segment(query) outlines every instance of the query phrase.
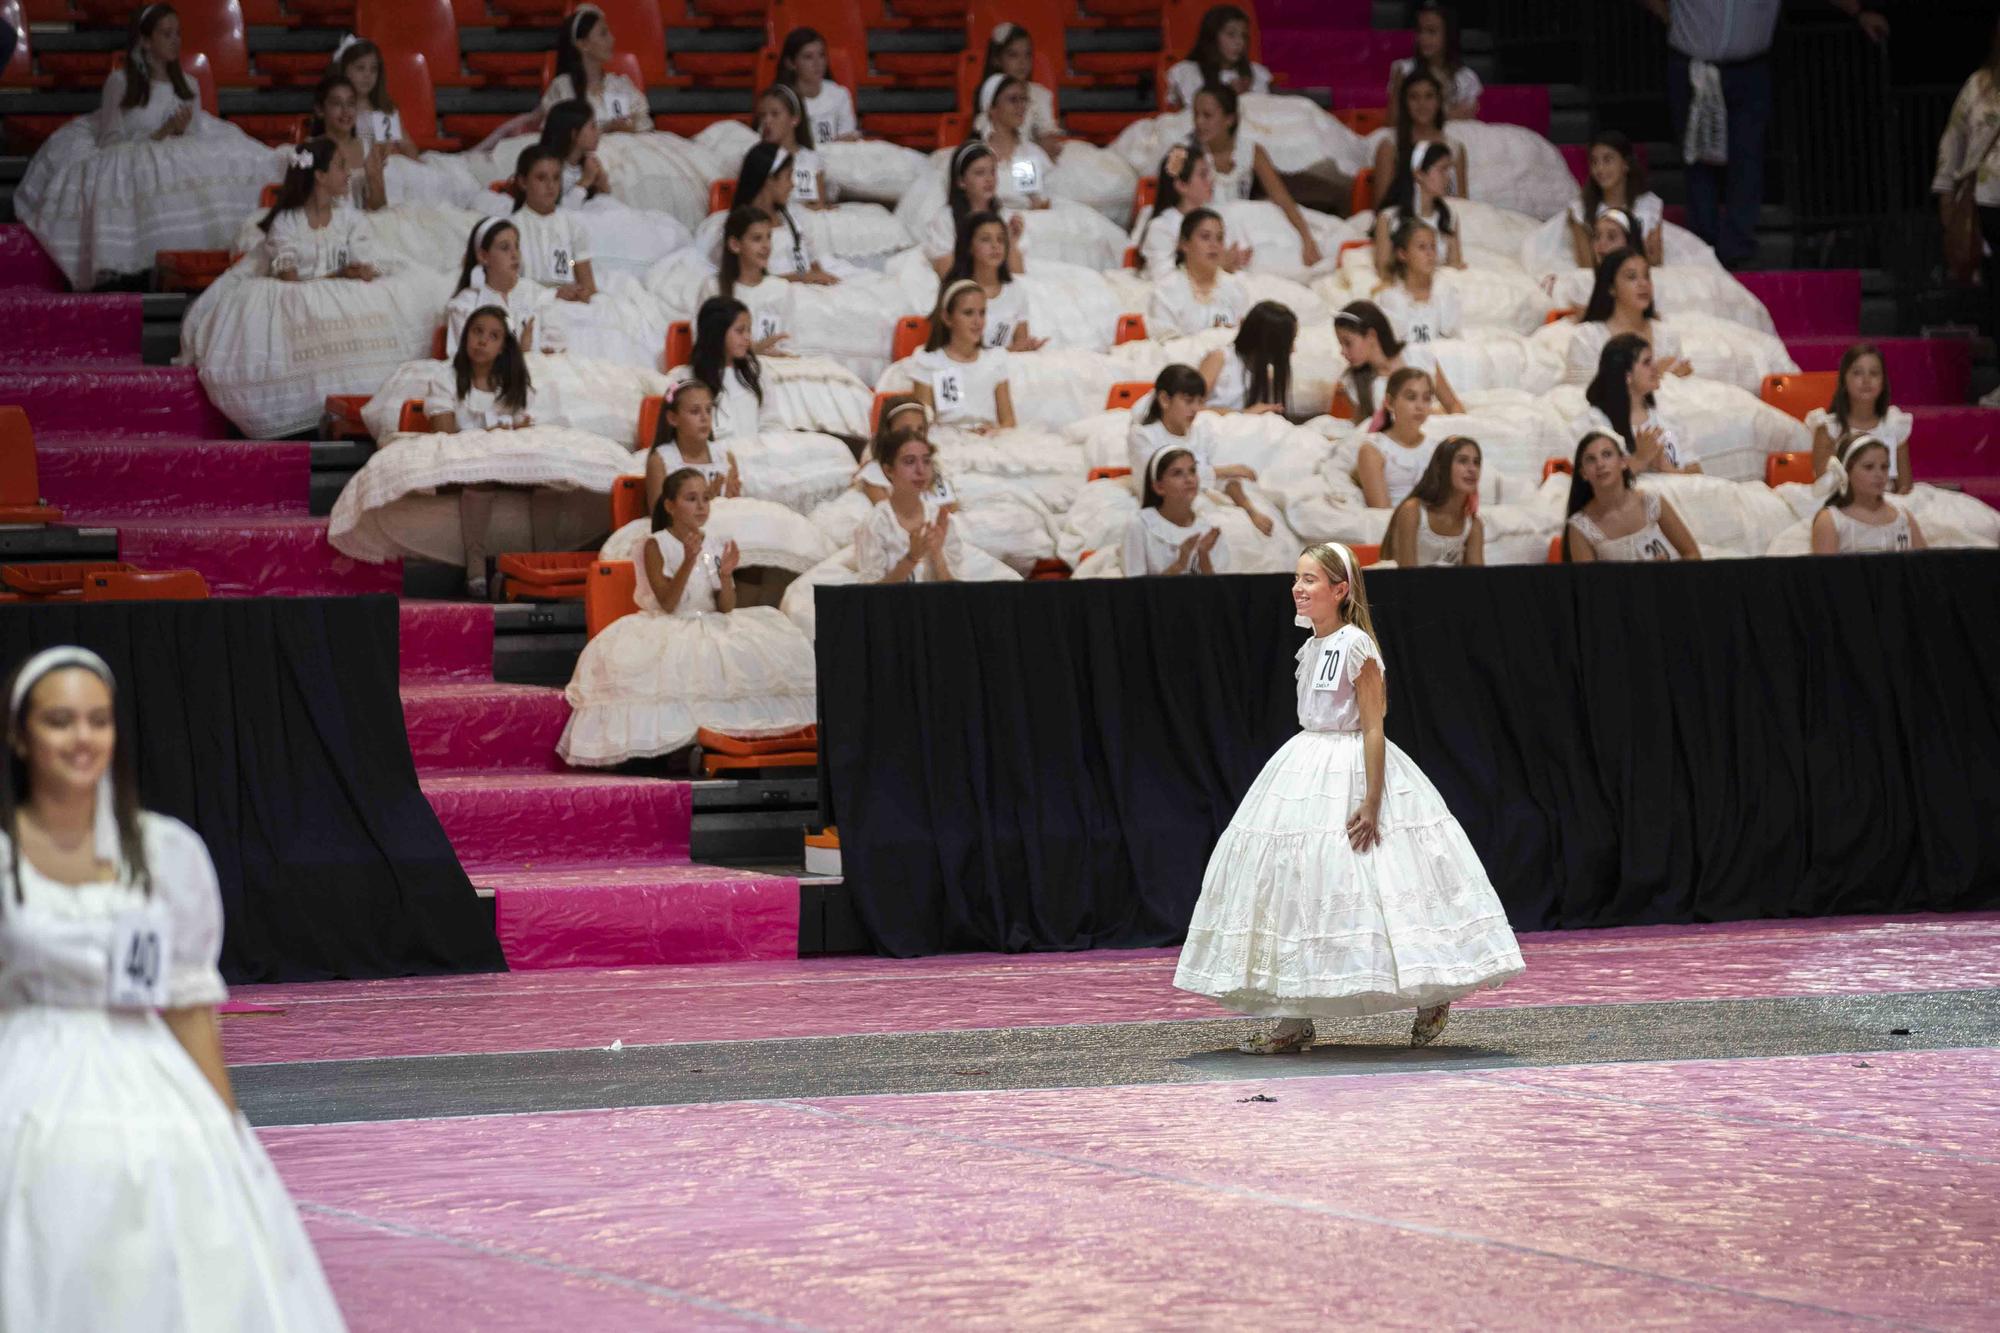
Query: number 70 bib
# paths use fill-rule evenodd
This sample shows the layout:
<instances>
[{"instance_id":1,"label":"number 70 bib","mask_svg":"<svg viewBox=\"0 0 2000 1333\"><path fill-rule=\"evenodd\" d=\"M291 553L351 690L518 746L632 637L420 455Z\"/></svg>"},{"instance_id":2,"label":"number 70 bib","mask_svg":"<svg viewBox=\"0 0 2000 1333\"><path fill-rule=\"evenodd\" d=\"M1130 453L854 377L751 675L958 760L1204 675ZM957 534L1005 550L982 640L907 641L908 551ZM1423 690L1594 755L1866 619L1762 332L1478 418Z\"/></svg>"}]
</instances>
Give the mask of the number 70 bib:
<instances>
[{"instance_id":1,"label":"number 70 bib","mask_svg":"<svg viewBox=\"0 0 2000 1333\"><path fill-rule=\"evenodd\" d=\"M1330 692L1338 689L1343 682L1342 667L1345 649L1329 645L1323 648L1315 665L1311 687L1316 692Z\"/></svg>"}]
</instances>

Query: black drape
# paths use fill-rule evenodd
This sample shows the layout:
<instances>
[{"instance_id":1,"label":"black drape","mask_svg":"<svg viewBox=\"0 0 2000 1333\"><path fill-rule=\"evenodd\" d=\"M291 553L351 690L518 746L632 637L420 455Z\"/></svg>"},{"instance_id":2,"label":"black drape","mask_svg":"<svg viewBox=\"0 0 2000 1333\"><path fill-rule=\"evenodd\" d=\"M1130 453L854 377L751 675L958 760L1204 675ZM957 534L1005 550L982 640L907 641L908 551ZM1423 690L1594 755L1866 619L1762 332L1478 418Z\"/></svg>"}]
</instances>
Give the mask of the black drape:
<instances>
[{"instance_id":1,"label":"black drape","mask_svg":"<svg viewBox=\"0 0 2000 1333\"><path fill-rule=\"evenodd\" d=\"M118 678L118 726L134 734L143 806L181 819L202 835L216 864L225 908L224 974L232 982L288 981L504 969L493 927L417 783L398 696L398 611L393 597L352 597L18 606L0 609L0 662L8 669L35 650L58 643L78 643L104 656Z\"/></svg>"},{"instance_id":2,"label":"black drape","mask_svg":"<svg viewBox=\"0 0 2000 1333\"><path fill-rule=\"evenodd\" d=\"M1389 734L1436 782L1481 854L1516 927L1524 929L1867 912L1948 911L2000 905L2000 554L1939 552L1904 556L1742 561L1689 565L1379 571L1368 579L1389 672ZM820 590L817 616L824 783L856 909L878 948L890 954L1156 945L1178 941L1193 907L1208 851L1264 761L1295 729L1293 657L1308 633L1291 624L1288 575Z\"/></svg>"}]
</instances>

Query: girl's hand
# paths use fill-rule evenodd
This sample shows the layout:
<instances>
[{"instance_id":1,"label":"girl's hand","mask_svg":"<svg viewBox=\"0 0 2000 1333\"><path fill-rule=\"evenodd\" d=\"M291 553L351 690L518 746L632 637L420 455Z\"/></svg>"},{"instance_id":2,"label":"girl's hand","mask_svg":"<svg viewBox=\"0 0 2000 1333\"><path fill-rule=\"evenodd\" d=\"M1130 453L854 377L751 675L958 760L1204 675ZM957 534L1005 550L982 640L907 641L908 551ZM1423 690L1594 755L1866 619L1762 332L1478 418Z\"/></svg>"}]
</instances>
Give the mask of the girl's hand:
<instances>
[{"instance_id":1,"label":"girl's hand","mask_svg":"<svg viewBox=\"0 0 2000 1333\"><path fill-rule=\"evenodd\" d=\"M1638 470L1645 471L1654 468L1664 454L1665 446L1664 431L1657 422L1649 422L1636 433L1634 461L1640 465Z\"/></svg>"},{"instance_id":2,"label":"girl's hand","mask_svg":"<svg viewBox=\"0 0 2000 1333\"><path fill-rule=\"evenodd\" d=\"M1381 837L1378 822L1378 810L1372 806L1365 805L1347 820L1346 830L1353 850L1357 852L1365 852L1381 842Z\"/></svg>"},{"instance_id":3,"label":"girl's hand","mask_svg":"<svg viewBox=\"0 0 2000 1333\"><path fill-rule=\"evenodd\" d=\"M1267 537L1271 535L1274 526L1271 518L1259 511L1252 510L1248 511L1250 520L1263 536Z\"/></svg>"},{"instance_id":4,"label":"girl's hand","mask_svg":"<svg viewBox=\"0 0 2000 1333\"><path fill-rule=\"evenodd\" d=\"M1032 210L1048 210L1053 206L1048 198L1040 196L1031 197L1030 206Z\"/></svg>"},{"instance_id":5,"label":"girl's hand","mask_svg":"<svg viewBox=\"0 0 2000 1333\"><path fill-rule=\"evenodd\" d=\"M635 108L623 123L624 127L631 132L643 132L651 127L650 114L646 108Z\"/></svg>"},{"instance_id":6,"label":"girl's hand","mask_svg":"<svg viewBox=\"0 0 2000 1333\"><path fill-rule=\"evenodd\" d=\"M719 562L719 572L724 578L732 575L738 566L740 559L740 552L736 542L732 540L726 543L721 554Z\"/></svg>"},{"instance_id":7,"label":"girl's hand","mask_svg":"<svg viewBox=\"0 0 2000 1333\"><path fill-rule=\"evenodd\" d=\"M788 339L789 335L783 332L777 332L757 341L754 345L755 352L760 356L765 355L782 354L782 344Z\"/></svg>"},{"instance_id":8,"label":"girl's hand","mask_svg":"<svg viewBox=\"0 0 2000 1333\"><path fill-rule=\"evenodd\" d=\"M1176 569L1184 569L1195 559L1203 539L1200 533L1183 540L1178 549L1176 564Z\"/></svg>"},{"instance_id":9,"label":"girl's hand","mask_svg":"<svg viewBox=\"0 0 2000 1333\"><path fill-rule=\"evenodd\" d=\"M271 276L277 280L287 282L298 281L296 269L291 267L274 270Z\"/></svg>"},{"instance_id":10,"label":"girl's hand","mask_svg":"<svg viewBox=\"0 0 2000 1333\"><path fill-rule=\"evenodd\" d=\"M364 263L357 262L349 264L341 270L340 276L350 279L364 281L371 281L379 276L379 272L374 266Z\"/></svg>"},{"instance_id":11,"label":"girl's hand","mask_svg":"<svg viewBox=\"0 0 2000 1333\"><path fill-rule=\"evenodd\" d=\"M531 317L523 323L519 344L523 352L535 350L534 345L535 341L536 323L535 317Z\"/></svg>"},{"instance_id":12,"label":"girl's hand","mask_svg":"<svg viewBox=\"0 0 2000 1333\"><path fill-rule=\"evenodd\" d=\"M1323 256L1315 240L1311 236L1302 237L1301 248L1301 259L1305 266L1312 267L1318 264Z\"/></svg>"},{"instance_id":13,"label":"girl's hand","mask_svg":"<svg viewBox=\"0 0 2000 1333\"><path fill-rule=\"evenodd\" d=\"M524 412L515 417L512 423L513 429L526 429L531 427L535 424L531 414Z\"/></svg>"},{"instance_id":14,"label":"girl's hand","mask_svg":"<svg viewBox=\"0 0 2000 1333\"><path fill-rule=\"evenodd\" d=\"M1261 403L1245 410L1247 414L1264 414L1281 413L1283 409L1282 405L1275 403ZM1254 475L1250 478L1254 480Z\"/></svg>"},{"instance_id":15,"label":"girl's hand","mask_svg":"<svg viewBox=\"0 0 2000 1333\"><path fill-rule=\"evenodd\" d=\"M1025 326L1018 326L1010 343L1009 350L1015 352L1027 352L1036 351L1046 346L1049 340L1047 337L1036 338L1028 335Z\"/></svg>"},{"instance_id":16,"label":"girl's hand","mask_svg":"<svg viewBox=\"0 0 2000 1333\"><path fill-rule=\"evenodd\" d=\"M1209 528L1206 533L1197 539L1196 553L1201 556L1207 556L1213 549L1219 540L1220 534L1220 528Z\"/></svg>"},{"instance_id":17,"label":"girl's hand","mask_svg":"<svg viewBox=\"0 0 2000 1333\"><path fill-rule=\"evenodd\" d=\"M731 452L728 456L728 471L725 478L723 493L725 498L736 498L741 496L741 484L736 457Z\"/></svg>"},{"instance_id":18,"label":"girl's hand","mask_svg":"<svg viewBox=\"0 0 2000 1333\"><path fill-rule=\"evenodd\" d=\"M1668 372L1677 376L1684 377L1691 376L1694 372L1691 362L1684 357L1673 359L1668 368Z\"/></svg>"},{"instance_id":19,"label":"girl's hand","mask_svg":"<svg viewBox=\"0 0 2000 1333\"><path fill-rule=\"evenodd\" d=\"M909 546L906 558L911 564L921 560L931 540L932 524L921 524L915 529L909 532Z\"/></svg>"},{"instance_id":20,"label":"girl's hand","mask_svg":"<svg viewBox=\"0 0 2000 1333\"><path fill-rule=\"evenodd\" d=\"M925 553L933 562L942 561L949 532L949 515L940 511L938 519L926 527Z\"/></svg>"},{"instance_id":21,"label":"girl's hand","mask_svg":"<svg viewBox=\"0 0 2000 1333\"><path fill-rule=\"evenodd\" d=\"M185 132L191 122L195 103L188 102L181 104L154 133L153 137L156 141L177 136Z\"/></svg>"},{"instance_id":22,"label":"girl's hand","mask_svg":"<svg viewBox=\"0 0 2000 1333\"><path fill-rule=\"evenodd\" d=\"M1025 218L1018 212L1009 217L1007 226L1010 239L1013 243L1019 244L1025 233Z\"/></svg>"},{"instance_id":23,"label":"girl's hand","mask_svg":"<svg viewBox=\"0 0 2000 1333\"><path fill-rule=\"evenodd\" d=\"M562 300L580 303L587 303L588 297L580 283L572 282L557 288L557 297Z\"/></svg>"},{"instance_id":24,"label":"girl's hand","mask_svg":"<svg viewBox=\"0 0 2000 1333\"><path fill-rule=\"evenodd\" d=\"M1233 273L1246 269L1251 262L1254 252L1251 246L1240 244L1230 246L1225 250L1222 262L1224 270Z\"/></svg>"},{"instance_id":25,"label":"girl's hand","mask_svg":"<svg viewBox=\"0 0 2000 1333\"><path fill-rule=\"evenodd\" d=\"M392 154L392 146L379 140L370 146L364 159L364 169L370 177L379 177L384 172L387 161Z\"/></svg>"},{"instance_id":26,"label":"girl's hand","mask_svg":"<svg viewBox=\"0 0 2000 1333\"><path fill-rule=\"evenodd\" d=\"M817 285L837 285L839 281L837 277L827 272L816 264L805 276L805 281Z\"/></svg>"},{"instance_id":27,"label":"girl's hand","mask_svg":"<svg viewBox=\"0 0 2000 1333\"><path fill-rule=\"evenodd\" d=\"M692 563L698 559L703 548L704 534L690 530L680 534L680 540L683 546L684 556L684 566L691 569Z\"/></svg>"}]
</instances>

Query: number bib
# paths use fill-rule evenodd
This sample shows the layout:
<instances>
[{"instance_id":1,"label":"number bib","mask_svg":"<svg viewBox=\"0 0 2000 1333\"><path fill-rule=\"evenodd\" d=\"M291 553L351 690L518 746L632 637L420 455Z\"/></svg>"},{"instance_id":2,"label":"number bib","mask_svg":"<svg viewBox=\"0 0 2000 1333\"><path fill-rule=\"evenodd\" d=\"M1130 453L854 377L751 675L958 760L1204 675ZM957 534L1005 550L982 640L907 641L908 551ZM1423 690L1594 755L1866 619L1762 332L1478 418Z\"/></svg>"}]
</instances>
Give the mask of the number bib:
<instances>
[{"instance_id":1,"label":"number bib","mask_svg":"<svg viewBox=\"0 0 2000 1333\"><path fill-rule=\"evenodd\" d=\"M619 121L625 120L629 115L622 96L613 95L607 99L607 108L610 120Z\"/></svg>"},{"instance_id":2,"label":"number bib","mask_svg":"<svg viewBox=\"0 0 2000 1333\"><path fill-rule=\"evenodd\" d=\"M1316 692L1331 692L1340 688L1344 679L1342 669L1344 658L1344 648L1327 645L1321 651L1313 672L1311 689Z\"/></svg>"},{"instance_id":3,"label":"number bib","mask_svg":"<svg viewBox=\"0 0 2000 1333\"><path fill-rule=\"evenodd\" d=\"M391 114L384 112L376 111L370 113L369 122L371 127L370 138L379 141L387 141L394 137L392 133L393 125Z\"/></svg>"},{"instance_id":4,"label":"number bib","mask_svg":"<svg viewBox=\"0 0 2000 1333\"><path fill-rule=\"evenodd\" d=\"M1011 177L1018 191L1026 196L1039 194L1041 181L1038 164L1031 160L1017 158L1012 161L1009 168Z\"/></svg>"},{"instance_id":5,"label":"number bib","mask_svg":"<svg viewBox=\"0 0 2000 1333\"><path fill-rule=\"evenodd\" d=\"M1666 561L1673 558L1673 553L1663 540L1656 537L1647 539L1641 549L1641 553L1645 559L1653 561Z\"/></svg>"},{"instance_id":6,"label":"number bib","mask_svg":"<svg viewBox=\"0 0 2000 1333\"><path fill-rule=\"evenodd\" d=\"M775 313L764 311L754 314L754 335L757 341L762 341L775 335L782 331L781 322Z\"/></svg>"},{"instance_id":7,"label":"number bib","mask_svg":"<svg viewBox=\"0 0 2000 1333\"><path fill-rule=\"evenodd\" d=\"M831 118L815 118L813 128L816 141L823 143L835 139L834 126Z\"/></svg>"},{"instance_id":8,"label":"number bib","mask_svg":"<svg viewBox=\"0 0 2000 1333\"><path fill-rule=\"evenodd\" d=\"M559 246L551 250L551 267L559 282L568 282L571 277L571 259L569 249Z\"/></svg>"},{"instance_id":9,"label":"number bib","mask_svg":"<svg viewBox=\"0 0 2000 1333\"><path fill-rule=\"evenodd\" d=\"M817 173L807 167L795 164L792 171L793 181L793 195L799 202L810 203L818 202L817 183Z\"/></svg>"},{"instance_id":10,"label":"number bib","mask_svg":"<svg viewBox=\"0 0 2000 1333\"><path fill-rule=\"evenodd\" d=\"M930 493L938 500L941 505L947 505L955 503L955 494L949 482L939 473L935 476L933 485L930 489Z\"/></svg>"},{"instance_id":11,"label":"number bib","mask_svg":"<svg viewBox=\"0 0 2000 1333\"><path fill-rule=\"evenodd\" d=\"M934 397L939 411L958 407L965 401L967 391L963 371L954 367L936 371L933 383Z\"/></svg>"},{"instance_id":12,"label":"number bib","mask_svg":"<svg viewBox=\"0 0 2000 1333\"><path fill-rule=\"evenodd\" d=\"M107 1005L114 1009L157 1009L167 1007L167 971L171 941L169 924L164 912L137 911L124 914L114 920L107 984Z\"/></svg>"}]
</instances>

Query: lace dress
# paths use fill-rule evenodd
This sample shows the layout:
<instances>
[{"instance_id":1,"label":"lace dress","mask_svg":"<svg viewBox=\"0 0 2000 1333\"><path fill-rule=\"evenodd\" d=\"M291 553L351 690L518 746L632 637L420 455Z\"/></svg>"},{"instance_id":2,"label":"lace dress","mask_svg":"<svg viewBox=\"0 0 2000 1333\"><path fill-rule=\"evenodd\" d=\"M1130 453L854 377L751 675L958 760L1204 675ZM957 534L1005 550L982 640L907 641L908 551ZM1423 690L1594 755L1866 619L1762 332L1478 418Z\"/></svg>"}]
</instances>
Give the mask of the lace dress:
<instances>
[{"instance_id":1,"label":"lace dress","mask_svg":"<svg viewBox=\"0 0 2000 1333\"><path fill-rule=\"evenodd\" d=\"M1434 786L1400 748L1386 741L1379 844L1363 854L1353 851L1345 824L1365 796L1367 780L1356 681L1367 661L1382 661L1372 638L1354 626L1343 626L1328 637L1310 639L1298 652L1297 693L1301 730L1265 764L1211 855L1173 984L1249 1014L1264 1017L1335 1018L1434 1006L1507 981L1525 969L1511 930L1477 854Z\"/></svg>"},{"instance_id":2,"label":"lace dress","mask_svg":"<svg viewBox=\"0 0 2000 1333\"><path fill-rule=\"evenodd\" d=\"M1599 561L1612 562L1673 561L1680 558L1676 549L1666 537L1659 524L1662 501L1658 494L1641 489L1638 493L1643 503L1646 522L1637 531L1615 538L1607 537L1599 525L1586 513L1581 511L1569 517L1568 524L1581 536L1590 542Z\"/></svg>"}]
</instances>

